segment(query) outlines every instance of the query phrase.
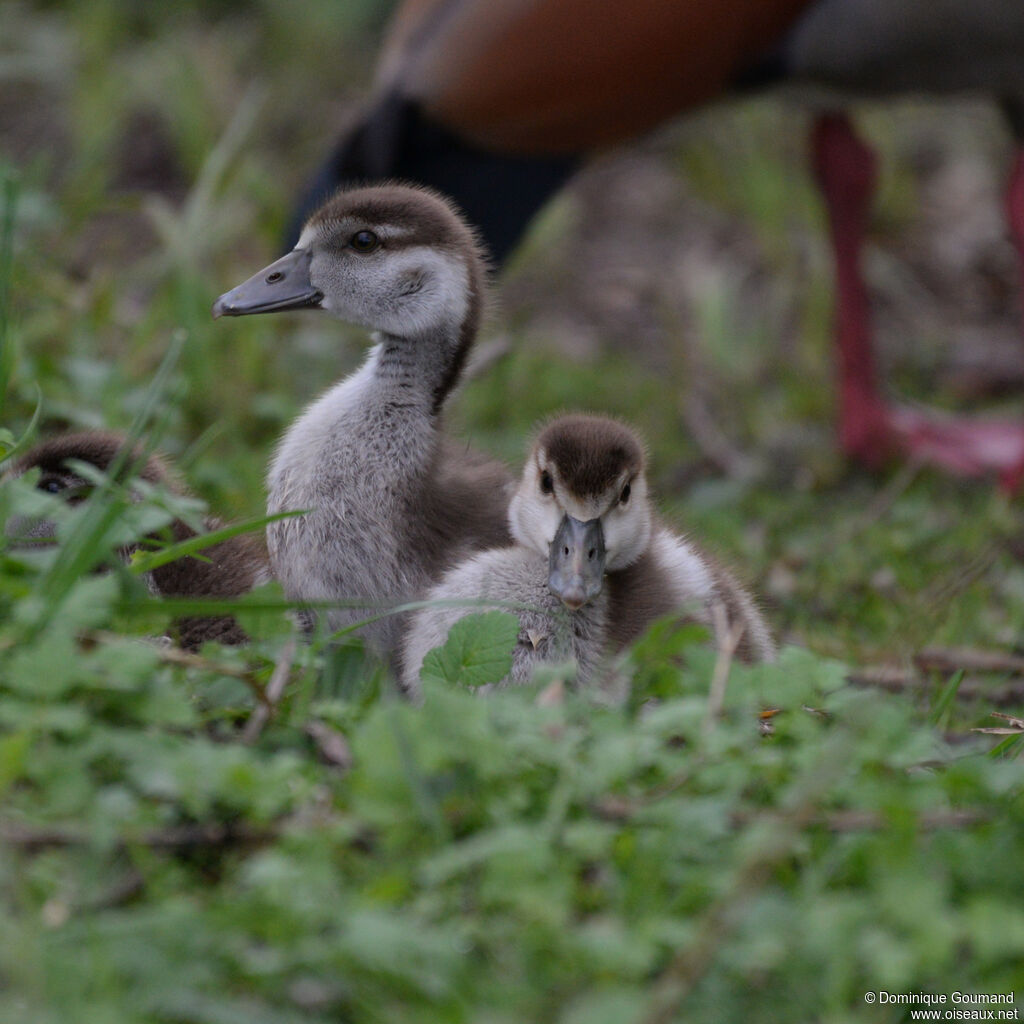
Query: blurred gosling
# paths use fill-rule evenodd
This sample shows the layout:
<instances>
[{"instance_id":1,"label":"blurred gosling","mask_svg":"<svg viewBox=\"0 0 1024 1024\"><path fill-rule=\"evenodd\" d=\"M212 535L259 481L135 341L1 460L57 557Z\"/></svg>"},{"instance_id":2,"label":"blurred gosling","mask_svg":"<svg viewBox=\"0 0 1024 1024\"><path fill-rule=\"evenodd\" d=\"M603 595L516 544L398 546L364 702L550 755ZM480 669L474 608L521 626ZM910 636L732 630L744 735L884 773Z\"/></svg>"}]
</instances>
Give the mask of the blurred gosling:
<instances>
[{"instance_id":1,"label":"blurred gosling","mask_svg":"<svg viewBox=\"0 0 1024 1024\"><path fill-rule=\"evenodd\" d=\"M199 557L184 557L158 567L147 574L149 587L156 594L169 597L226 598L242 595L271 577L262 537L244 533L204 548ZM82 462L107 474L125 448L125 437L114 432L83 432L57 436L38 445L16 460L4 478L17 478L34 469L41 471L36 489L61 497L71 505L88 499L94 483L77 472L71 463ZM174 640L185 649L195 650L208 640L237 645L250 640L232 616L191 616L175 620L173 626ZM130 456L124 462L125 472L132 472L136 478L180 494L187 494L165 457L153 453L144 460ZM45 520L8 522L4 532L15 541L55 541L55 524ZM176 543L198 535L186 523L176 519L170 525L171 536ZM204 522L209 531L224 525L213 518ZM127 561L137 548L132 547L120 552Z\"/></svg>"}]
</instances>

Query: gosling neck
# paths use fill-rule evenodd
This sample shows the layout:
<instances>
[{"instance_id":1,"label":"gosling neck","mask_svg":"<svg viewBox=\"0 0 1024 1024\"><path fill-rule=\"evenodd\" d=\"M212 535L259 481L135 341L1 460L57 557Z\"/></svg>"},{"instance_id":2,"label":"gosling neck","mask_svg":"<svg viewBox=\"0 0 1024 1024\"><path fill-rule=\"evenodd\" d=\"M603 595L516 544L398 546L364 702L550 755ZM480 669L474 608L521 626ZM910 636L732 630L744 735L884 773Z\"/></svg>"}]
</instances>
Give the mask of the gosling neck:
<instances>
[{"instance_id":1,"label":"gosling neck","mask_svg":"<svg viewBox=\"0 0 1024 1024\"><path fill-rule=\"evenodd\" d=\"M379 329L374 335L377 343L375 377L409 396L420 395L425 399L430 416L438 416L461 375L469 352L477 334L481 317L483 286L481 270L472 267L468 269L468 283L466 301L461 319L443 317L426 326L401 333Z\"/></svg>"}]
</instances>

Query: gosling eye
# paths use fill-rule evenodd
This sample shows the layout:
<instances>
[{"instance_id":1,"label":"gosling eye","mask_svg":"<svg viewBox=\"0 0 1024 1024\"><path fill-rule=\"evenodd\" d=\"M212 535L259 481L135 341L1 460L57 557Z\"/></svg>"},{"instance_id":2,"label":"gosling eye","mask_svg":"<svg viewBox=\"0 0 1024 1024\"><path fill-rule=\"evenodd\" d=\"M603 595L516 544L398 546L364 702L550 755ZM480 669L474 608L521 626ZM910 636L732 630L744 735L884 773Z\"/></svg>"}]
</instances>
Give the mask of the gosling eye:
<instances>
[{"instance_id":1,"label":"gosling eye","mask_svg":"<svg viewBox=\"0 0 1024 1024\"><path fill-rule=\"evenodd\" d=\"M51 494L59 494L65 489L65 483L59 476L49 475L41 478L37 485L38 490Z\"/></svg>"},{"instance_id":2,"label":"gosling eye","mask_svg":"<svg viewBox=\"0 0 1024 1024\"><path fill-rule=\"evenodd\" d=\"M620 494L620 504L624 505L628 503L631 493L631 485L626 482Z\"/></svg>"},{"instance_id":3,"label":"gosling eye","mask_svg":"<svg viewBox=\"0 0 1024 1024\"><path fill-rule=\"evenodd\" d=\"M357 232L350 238L349 243L352 249L359 253L364 254L372 252L379 246L380 242L378 236L372 231L364 229Z\"/></svg>"},{"instance_id":4,"label":"gosling eye","mask_svg":"<svg viewBox=\"0 0 1024 1024\"><path fill-rule=\"evenodd\" d=\"M548 495L552 494L554 489L552 477L547 470L543 470L540 475L540 489L542 493Z\"/></svg>"}]
</instances>

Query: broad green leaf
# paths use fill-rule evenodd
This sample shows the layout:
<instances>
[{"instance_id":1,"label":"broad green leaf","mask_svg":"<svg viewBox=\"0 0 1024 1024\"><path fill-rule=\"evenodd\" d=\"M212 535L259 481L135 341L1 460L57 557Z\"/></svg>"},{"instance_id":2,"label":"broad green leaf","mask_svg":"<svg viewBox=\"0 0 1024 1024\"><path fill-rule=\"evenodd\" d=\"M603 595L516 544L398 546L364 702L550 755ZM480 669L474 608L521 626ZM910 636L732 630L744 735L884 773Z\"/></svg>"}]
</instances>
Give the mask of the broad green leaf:
<instances>
[{"instance_id":1,"label":"broad green leaf","mask_svg":"<svg viewBox=\"0 0 1024 1024\"><path fill-rule=\"evenodd\" d=\"M4 794L12 783L18 779L22 774L31 745L33 733L31 729L24 729L6 736L0 737L0 797Z\"/></svg>"},{"instance_id":2,"label":"broad green leaf","mask_svg":"<svg viewBox=\"0 0 1024 1024\"><path fill-rule=\"evenodd\" d=\"M519 619L509 612L490 611L465 616L452 627L446 642L426 654L421 671L423 681L432 680L475 687L498 682L508 674L512 665L512 652L519 633Z\"/></svg>"}]
</instances>

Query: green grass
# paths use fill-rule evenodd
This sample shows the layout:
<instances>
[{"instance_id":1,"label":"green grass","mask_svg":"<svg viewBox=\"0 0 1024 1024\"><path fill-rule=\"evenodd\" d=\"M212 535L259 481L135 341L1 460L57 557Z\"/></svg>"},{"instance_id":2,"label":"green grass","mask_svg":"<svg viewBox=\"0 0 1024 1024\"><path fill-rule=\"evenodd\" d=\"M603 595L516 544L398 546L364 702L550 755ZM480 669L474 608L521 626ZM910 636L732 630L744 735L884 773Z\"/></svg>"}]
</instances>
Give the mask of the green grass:
<instances>
[{"instance_id":1,"label":"green grass","mask_svg":"<svg viewBox=\"0 0 1024 1024\"><path fill-rule=\"evenodd\" d=\"M478 699L457 684L484 671L470 641L439 654L424 706L406 706L356 645L296 644L282 597L272 585L233 605L255 644L184 657L146 641L192 606L156 601L114 551L164 525L184 507L164 493L137 504L119 486L102 487L87 506L67 510L23 483L0 485L0 517L45 512L60 521L59 550L0 549L0 1019L33 1022L414 1022L897 1021L904 1013L864 1002L864 992L1024 990L1024 912L1018 875L1024 841L1019 737L979 735L1014 669L913 669L925 647L1016 650L1024 624L1019 505L984 483L948 480L925 470L870 475L844 465L833 444L829 267L817 201L803 165L802 119L791 108L763 100L743 109L706 111L653 147L658 161L753 260L725 259L688 301L656 293L641 336L572 308L580 265L570 243L587 202L576 192L557 200L534 229L503 283L514 297L491 320L509 353L457 396L451 428L515 466L539 420L570 407L609 412L637 424L649 441L652 478L664 515L741 571L787 646L779 666L731 670L720 715L708 710L716 656L703 633L659 624L619 666L634 686L623 708L561 690L556 673L535 687ZM386 5L354 3L194 2L164 8L96 1L0 7L0 81L17 100L0 111L0 457L40 433L96 425L130 431L173 455L211 512L232 521L264 515L263 473L275 439L304 403L360 360L366 338L320 315L211 321L212 298L273 258L291 198L332 137L344 103L366 83ZM912 109L893 122L871 111L866 124L888 157L876 223L883 239L909 231L918 199L909 141L929 117ZM901 388L931 379L927 351L908 341L892 364ZM848 684L846 674L881 664L903 672L907 693ZM740 469L726 474L693 432L694 416L715 427ZM542 307L551 285L587 345L566 345ZM765 708L779 708L765 737L757 724ZM266 693L288 683L272 714Z\"/></svg>"}]
</instances>

